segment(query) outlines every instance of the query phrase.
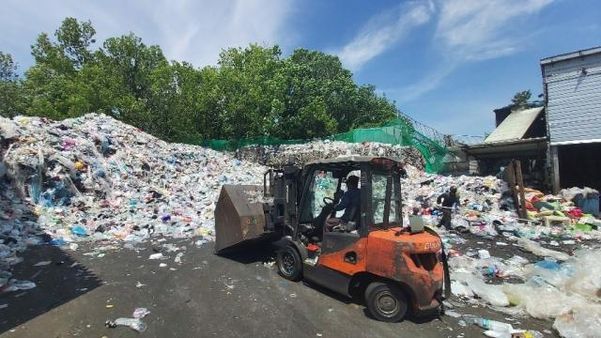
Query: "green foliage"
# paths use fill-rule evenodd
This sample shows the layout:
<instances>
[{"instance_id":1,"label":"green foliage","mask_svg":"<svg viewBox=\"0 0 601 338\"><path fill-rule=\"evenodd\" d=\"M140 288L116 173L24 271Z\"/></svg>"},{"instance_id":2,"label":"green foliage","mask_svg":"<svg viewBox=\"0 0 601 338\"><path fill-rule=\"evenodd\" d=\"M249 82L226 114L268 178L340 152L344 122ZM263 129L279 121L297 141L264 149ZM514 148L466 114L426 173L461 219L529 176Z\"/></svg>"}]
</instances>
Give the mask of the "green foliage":
<instances>
[{"instance_id":1,"label":"green foliage","mask_svg":"<svg viewBox=\"0 0 601 338\"><path fill-rule=\"evenodd\" d=\"M17 70L17 66L13 60L11 55L0 52L0 81L5 82L13 82L18 79Z\"/></svg>"},{"instance_id":2,"label":"green foliage","mask_svg":"<svg viewBox=\"0 0 601 338\"><path fill-rule=\"evenodd\" d=\"M397 116L398 111L392 102L376 94L373 86L367 85L359 86L353 81L351 72L344 68L337 57L317 51L298 49L286 58L278 46L266 47L254 44L244 48L232 48L221 51L217 65L198 69L185 62L168 62L159 46L147 45L133 33L107 39L96 47L95 30L90 22L83 22L67 17L52 35L41 33L31 48L36 63L27 70L23 81L16 78L12 58L0 53L1 94L5 97L20 96L21 100L1 100L5 102L23 102L19 107L1 107L3 116L13 116L18 112L58 119L80 116L90 112L105 113L169 141L196 143L209 139L241 139L263 137L274 137L282 139L302 139L322 137L356 128L381 125Z\"/></svg>"},{"instance_id":3,"label":"green foliage","mask_svg":"<svg viewBox=\"0 0 601 338\"><path fill-rule=\"evenodd\" d=\"M21 83L17 71L17 67L11 55L0 52L0 116L12 117L18 115L23 108L23 92L21 88Z\"/></svg>"},{"instance_id":4,"label":"green foliage","mask_svg":"<svg viewBox=\"0 0 601 338\"><path fill-rule=\"evenodd\" d=\"M511 100L512 104L511 104L514 108L519 109L523 109L528 107L529 105L529 99L530 101L532 95L530 90L527 90L523 91L517 92Z\"/></svg>"}]
</instances>

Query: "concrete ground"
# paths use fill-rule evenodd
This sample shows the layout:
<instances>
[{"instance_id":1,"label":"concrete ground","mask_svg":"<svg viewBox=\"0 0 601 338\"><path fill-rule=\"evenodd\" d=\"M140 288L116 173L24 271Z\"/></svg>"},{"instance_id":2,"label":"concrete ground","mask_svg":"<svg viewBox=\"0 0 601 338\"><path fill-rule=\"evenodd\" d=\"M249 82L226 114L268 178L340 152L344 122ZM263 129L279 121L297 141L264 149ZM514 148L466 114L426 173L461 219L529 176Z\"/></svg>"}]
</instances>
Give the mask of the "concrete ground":
<instances>
[{"instance_id":1,"label":"concrete ground","mask_svg":"<svg viewBox=\"0 0 601 338\"><path fill-rule=\"evenodd\" d=\"M102 252L91 250L100 246L83 244L75 251L67 251L48 245L32 247L22 255L26 260L15 267L14 273L16 278L33 280L38 286L31 290L0 294L0 303L9 305L0 309L0 337L208 337L400 337L481 337L483 330L475 326L463 327L458 324L459 318L445 316L441 318L411 318L400 323L384 323L371 319L360 302L348 300L321 288L303 283L289 282L278 275L275 266L263 263L272 261L272 253L264 244L225 258L212 254L212 242L197 248L192 240L169 240L138 245L137 250L116 247ZM142 320L149 326L143 334L125 327L107 328L104 321L131 316L136 307L146 307L152 312ZM469 305L455 310L460 313L478 314L487 318L507 321L508 316L478 305ZM550 321L524 319L513 323L515 327L545 331L545 337L553 337ZM186 248L179 264L174 262L177 252L167 252L160 247L167 242ZM160 250L169 258L162 260L149 260L148 256ZM52 261L49 265L38 267L32 266L41 261ZM168 266L160 267L161 262Z\"/></svg>"}]
</instances>

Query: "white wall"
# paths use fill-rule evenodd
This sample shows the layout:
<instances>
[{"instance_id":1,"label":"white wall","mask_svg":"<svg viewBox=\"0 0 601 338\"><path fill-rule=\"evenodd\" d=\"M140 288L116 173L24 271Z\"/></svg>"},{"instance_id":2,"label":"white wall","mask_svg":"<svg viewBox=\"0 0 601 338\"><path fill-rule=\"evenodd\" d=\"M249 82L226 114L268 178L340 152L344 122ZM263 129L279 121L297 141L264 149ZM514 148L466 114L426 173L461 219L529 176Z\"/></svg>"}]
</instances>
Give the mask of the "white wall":
<instances>
[{"instance_id":1,"label":"white wall","mask_svg":"<svg viewBox=\"0 0 601 338\"><path fill-rule=\"evenodd\" d=\"M546 109L550 140L552 145L588 142L601 142L601 52L596 54L584 56L549 64L542 65L544 85L546 85L547 105Z\"/></svg>"}]
</instances>

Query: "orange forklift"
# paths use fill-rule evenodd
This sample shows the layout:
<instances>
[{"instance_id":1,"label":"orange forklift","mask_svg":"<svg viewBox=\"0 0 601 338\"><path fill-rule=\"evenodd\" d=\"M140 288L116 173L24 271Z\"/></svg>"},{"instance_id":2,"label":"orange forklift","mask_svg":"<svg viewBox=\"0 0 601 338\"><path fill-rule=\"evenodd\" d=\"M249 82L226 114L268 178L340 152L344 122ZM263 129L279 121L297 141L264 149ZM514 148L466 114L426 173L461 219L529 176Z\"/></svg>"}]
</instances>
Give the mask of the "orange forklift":
<instances>
[{"instance_id":1,"label":"orange forklift","mask_svg":"<svg viewBox=\"0 0 601 338\"><path fill-rule=\"evenodd\" d=\"M362 297L371 316L381 321L394 322L402 320L409 311L419 313L443 310L442 300L450 295L450 279L446 257L442 242L436 232L416 222L404 226L402 220L401 179L402 165L393 159L382 157L364 157L352 156L311 162L302 167L287 165L280 169L271 169L265 173L263 186L241 185L223 185L215 211L215 252L219 253L237 248L241 242L268 237L276 240L277 256L276 263L280 276L293 281L306 280L350 297ZM359 203L346 213L348 221L328 222L330 218L339 217L342 211L336 211L346 186L346 179L352 175L359 178Z\"/></svg>"}]
</instances>

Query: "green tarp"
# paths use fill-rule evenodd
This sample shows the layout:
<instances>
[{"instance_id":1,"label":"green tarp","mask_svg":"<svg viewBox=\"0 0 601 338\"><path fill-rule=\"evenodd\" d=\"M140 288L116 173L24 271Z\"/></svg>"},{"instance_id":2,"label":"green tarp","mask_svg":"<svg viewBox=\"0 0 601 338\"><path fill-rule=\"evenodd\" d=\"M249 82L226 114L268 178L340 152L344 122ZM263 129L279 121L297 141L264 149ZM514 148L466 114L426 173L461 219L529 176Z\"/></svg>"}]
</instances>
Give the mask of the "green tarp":
<instances>
[{"instance_id":1,"label":"green tarp","mask_svg":"<svg viewBox=\"0 0 601 338\"><path fill-rule=\"evenodd\" d=\"M443 159L447 152L443 142L426 136L422 133L416 130L411 122L398 118L380 127L372 128L362 128L354 129L344 133L335 134L325 138L324 139L353 143L372 142L376 142L394 145L411 146L415 148L421 153L425 160L425 168L427 172L437 172L441 170L443 166ZM204 146L221 151L232 151L246 146L255 145L272 146L290 144L303 144L313 140L286 140L270 137L257 137L248 139L234 140L210 140L203 142Z\"/></svg>"}]
</instances>

